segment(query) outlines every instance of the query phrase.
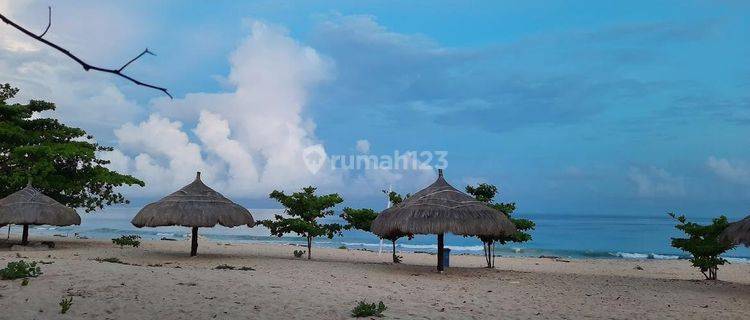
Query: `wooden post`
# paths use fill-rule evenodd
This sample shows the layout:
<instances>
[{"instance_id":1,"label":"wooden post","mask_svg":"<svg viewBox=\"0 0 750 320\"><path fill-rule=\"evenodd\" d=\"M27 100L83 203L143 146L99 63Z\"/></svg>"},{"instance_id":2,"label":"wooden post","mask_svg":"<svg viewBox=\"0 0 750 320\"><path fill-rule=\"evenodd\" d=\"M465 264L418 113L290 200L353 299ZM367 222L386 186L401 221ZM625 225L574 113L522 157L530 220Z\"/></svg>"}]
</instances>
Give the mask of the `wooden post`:
<instances>
[{"instance_id":1,"label":"wooden post","mask_svg":"<svg viewBox=\"0 0 750 320\"><path fill-rule=\"evenodd\" d=\"M437 255L438 259L438 263L437 268L438 272L443 272L444 268L443 262L444 252L444 236L442 233L437 235L438 245L438 251Z\"/></svg>"},{"instance_id":2,"label":"wooden post","mask_svg":"<svg viewBox=\"0 0 750 320\"><path fill-rule=\"evenodd\" d=\"M190 256L195 256L197 255L198 241L198 227L192 227L192 231L191 248L191 252Z\"/></svg>"},{"instance_id":3,"label":"wooden post","mask_svg":"<svg viewBox=\"0 0 750 320\"><path fill-rule=\"evenodd\" d=\"M28 240L29 228L28 224L24 224L23 227L22 238L21 243L22 245L26 245L28 244Z\"/></svg>"}]
</instances>

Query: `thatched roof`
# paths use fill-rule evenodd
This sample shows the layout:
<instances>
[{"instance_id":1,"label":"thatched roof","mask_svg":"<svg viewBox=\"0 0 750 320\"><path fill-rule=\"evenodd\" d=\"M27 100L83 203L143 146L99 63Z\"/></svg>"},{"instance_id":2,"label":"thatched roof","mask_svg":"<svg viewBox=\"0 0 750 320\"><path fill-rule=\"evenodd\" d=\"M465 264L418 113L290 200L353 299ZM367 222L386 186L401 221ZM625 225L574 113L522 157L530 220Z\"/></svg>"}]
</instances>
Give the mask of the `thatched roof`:
<instances>
[{"instance_id":1,"label":"thatched roof","mask_svg":"<svg viewBox=\"0 0 750 320\"><path fill-rule=\"evenodd\" d=\"M66 226L73 225L80 225L81 219L75 209L67 207L63 205L51 198L43 194L32 186L30 182L25 188L6 197L0 200L0 225L15 224Z\"/></svg>"},{"instance_id":2,"label":"thatched roof","mask_svg":"<svg viewBox=\"0 0 750 320\"><path fill-rule=\"evenodd\" d=\"M750 247L750 215L742 220L731 223L725 230L721 235L721 238L725 240L734 244L743 244L748 247Z\"/></svg>"},{"instance_id":3,"label":"thatched roof","mask_svg":"<svg viewBox=\"0 0 750 320\"><path fill-rule=\"evenodd\" d=\"M136 227L178 226L195 227L212 227L217 224L228 227L244 225L253 226L254 222L253 217L247 209L233 202L204 184L200 179L200 172L198 172L194 181L181 189L167 196L156 202L147 205L138 212L131 222Z\"/></svg>"},{"instance_id":4,"label":"thatched roof","mask_svg":"<svg viewBox=\"0 0 750 320\"><path fill-rule=\"evenodd\" d=\"M440 169L439 176L433 184L411 196L399 204L383 211L372 223L372 232L382 237L407 234L434 234L451 233L460 235L483 236L499 236L508 235L516 232L515 226L505 215L468 195L459 191L446 182Z\"/></svg>"}]
</instances>

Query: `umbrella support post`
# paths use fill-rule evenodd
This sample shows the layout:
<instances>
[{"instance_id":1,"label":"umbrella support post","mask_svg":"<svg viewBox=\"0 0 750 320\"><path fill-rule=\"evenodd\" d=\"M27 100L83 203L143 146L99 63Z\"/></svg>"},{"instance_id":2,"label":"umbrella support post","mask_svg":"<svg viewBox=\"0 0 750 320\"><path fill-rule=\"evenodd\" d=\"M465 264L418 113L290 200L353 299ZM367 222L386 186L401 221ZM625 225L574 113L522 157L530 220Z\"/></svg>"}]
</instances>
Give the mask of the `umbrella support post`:
<instances>
[{"instance_id":1,"label":"umbrella support post","mask_svg":"<svg viewBox=\"0 0 750 320\"><path fill-rule=\"evenodd\" d=\"M198 241L198 227L192 227L191 247L191 251L190 256L195 256L197 255Z\"/></svg>"},{"instance_id":2,"label":"umbrella support post","mask_svg":"<svg viewBox=\"0 0 750 320\"><path fill-rule=\"evenodd\" d=\"M437 267L438 272L442 273L444 270L443 260L444 254L444 234L437 234L438 248L437 256L438 260Z\"/></svg>"},{"instance_id":3,"label":"umbrella support post","mask_svg":"<svg viewBox=\"0 0 750 320\"><path fill-rule=\"evenodd\" d=\"M23 227L22 238L21 243L22 245L26 245L28 244L28 240L29 228L28 224L24 224Z\"/></svg>"}]
</instances>

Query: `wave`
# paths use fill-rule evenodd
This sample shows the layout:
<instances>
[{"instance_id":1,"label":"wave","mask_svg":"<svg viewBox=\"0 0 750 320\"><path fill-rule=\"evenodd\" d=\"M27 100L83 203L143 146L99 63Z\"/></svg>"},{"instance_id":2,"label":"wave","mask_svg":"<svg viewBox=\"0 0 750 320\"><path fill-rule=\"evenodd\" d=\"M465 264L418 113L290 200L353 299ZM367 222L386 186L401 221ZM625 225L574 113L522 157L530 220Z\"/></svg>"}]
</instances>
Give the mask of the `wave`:
<instances>
[{"instance_id":1,"label":"wave","mask_svg":"<svg viewBox=\"0 0 750 320\"><path fill-rule=\"evenodd\" d=\"M620 252L615 253L609 253L613 256L625 259L643 259L666 260L671 260L684 259L684 257L677 255L669 255L650 253L636 253Z\"/></svg>"}]
</instances>

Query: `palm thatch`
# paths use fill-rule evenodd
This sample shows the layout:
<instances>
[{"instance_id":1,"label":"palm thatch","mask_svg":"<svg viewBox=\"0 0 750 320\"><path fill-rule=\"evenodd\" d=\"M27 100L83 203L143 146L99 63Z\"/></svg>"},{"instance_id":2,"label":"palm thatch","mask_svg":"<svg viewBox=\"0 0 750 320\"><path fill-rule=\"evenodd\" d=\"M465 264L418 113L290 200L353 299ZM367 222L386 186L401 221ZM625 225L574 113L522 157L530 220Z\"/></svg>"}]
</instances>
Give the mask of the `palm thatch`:
<instances>
[{"instance_id":1,"label":"palm thatch","mask_svg":"<svg viewBox=\"0 0 750 320\"><path fill-rule=\"evenodd\" d=\"M384 238L388 238L396 235L413 234L438 234L438 270L443 271L443 234L448 233L471 236L503 236L515 233L516 229L512 222L503 214L496 210L451 186L444 178L442 169L440 168L437 180L433 184L409 197L399 204L383 211L372 223L372 232Z\"/></svg>"},{"instance_id":2,"label":"palm thatch","mask_svg":"<svg viewBox=\"0 0 750 320\"><path fill-rule=\"evenodd\" d=\"M505 215L468 195L459 191L446 182L440 169L438 179L429 186L406 199L401 203L383 211L372 223L372 232L382 237L400 234L438 234L451 233L459 235L482 236L500 236L512 234L516 232L515 226Z\"/></svg>"},{"instance_id":3,"label":"palm thatch","mask_svg":"<svg viewBox=\"0 0 750 320\"><path fill-rule=\"evenodd\" d=\"M81 219L75 209L67 207L51 198L43 194L32 186L30 181L25 188L6 197L0 200L0 225L15 224L24 226L22 240L23 245L28 243L28 225L48 225L59 226L80 225Z\"/></svg>"},{"instance_id":4,"label":"palm thatch","mask_svg":"<svg viewBox=\"0 0 750 320\"><path fill-rule=\"evenodd\" d=\"M200 172L198 172L194 181L181 189L167 196L156 202L147 205L138 212L131 222L135 227L183 226L192 228L192 238L193 246L190 254L195 256L197 248L197 228L202 227L213 227L218 224L227 227L233 227L243 225L250 227L254 226L254 220L250 212L243 207L233 202L204 184L200 178Z\"/></svg>"},{"instance_id":5,"label":"palm thatch","mask_svg":"<svg viewBox=\"0 0 750 320\"><path fill-rule=\"evenodd\" d=\"M724 240L733 244L744 244L745 246L750 247L750 215L742 220L731 223L724 231L719 237Z\"/></svg>"}]
</instances>

